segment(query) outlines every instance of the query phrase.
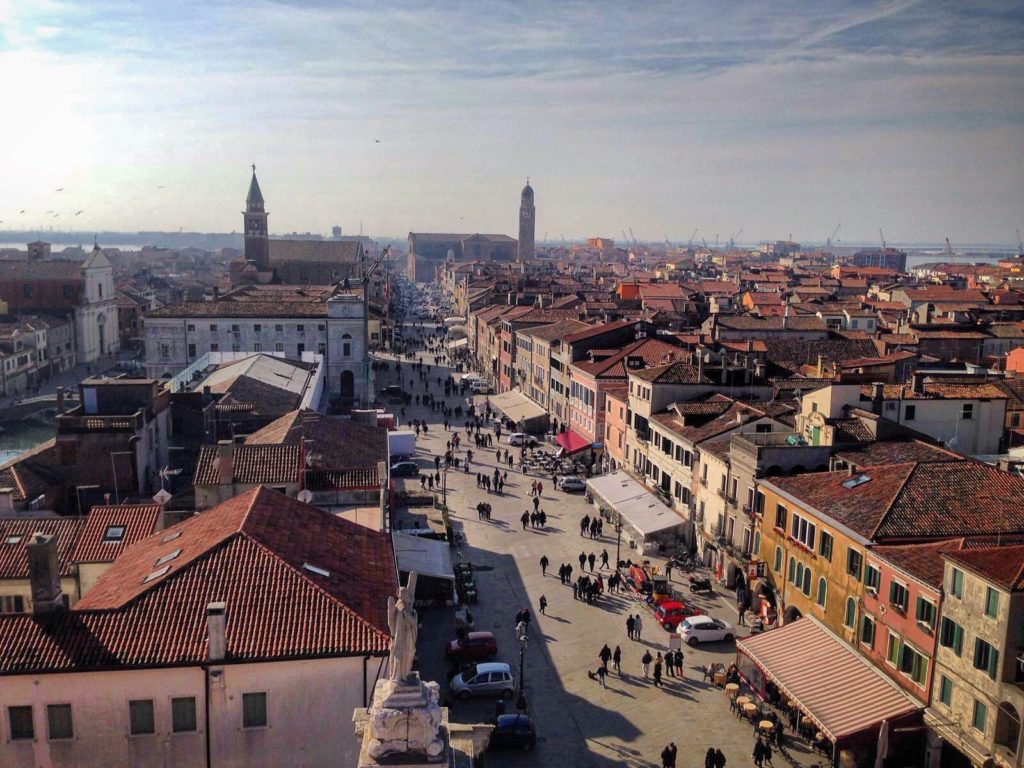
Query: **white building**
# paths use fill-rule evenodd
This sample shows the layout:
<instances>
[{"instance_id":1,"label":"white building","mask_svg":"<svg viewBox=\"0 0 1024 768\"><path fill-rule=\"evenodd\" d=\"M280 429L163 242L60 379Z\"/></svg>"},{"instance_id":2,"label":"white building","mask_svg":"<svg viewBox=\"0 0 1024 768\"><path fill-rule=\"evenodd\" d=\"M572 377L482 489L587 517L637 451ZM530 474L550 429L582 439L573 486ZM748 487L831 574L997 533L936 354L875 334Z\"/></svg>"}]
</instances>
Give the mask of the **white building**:
<instances>
[{"instance_id":1,"label":"white building","mask_svg":"<svg viewBox=\"0 0 1024 768\"><path fill-rule=\"evenodd\" d=\"M139 542L122 554L72 609L62 607L55 540L44 537L28 551L33 574L34 613L0 616L0 709L5 737L0 743L0 765L22 768L131 766L163 768L355 765L359 746L350 724L354 708L366 706L388 651L387 598L397 592L397 573L387 536L260 487Z\"/></svg>"},{"instance_id":2,"label":"white building","mask_svg":"<svg viewBox=\"0 0 1024 768\"><path fill-rule=\"evenodd\" d=\"M80 267L84 284L83 301L75 308L75 324L77 357L80 362L91 362L104 355L115 355L120 347L117 298L114 285L112 264L100 248L96 246Z\"/></svg>"}]
</instances>

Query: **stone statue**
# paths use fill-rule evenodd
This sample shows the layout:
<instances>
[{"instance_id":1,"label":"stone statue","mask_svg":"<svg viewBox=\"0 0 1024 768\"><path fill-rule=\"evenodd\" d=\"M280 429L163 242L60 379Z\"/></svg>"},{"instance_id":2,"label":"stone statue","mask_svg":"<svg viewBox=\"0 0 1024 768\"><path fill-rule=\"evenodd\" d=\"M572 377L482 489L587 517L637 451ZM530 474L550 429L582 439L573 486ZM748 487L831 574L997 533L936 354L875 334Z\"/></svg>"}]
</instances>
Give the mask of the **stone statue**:
<instances>
[{"instance_id":1,"label":"stone statue","mask_svg":"<svg viewBox=\"0 0 1024 768\"><path fill-rule=\"evenodd\" d=\"M387 673L387 678L396 681L403 681L409 679L415 654L418 629L418 618L413 606L417 576L416 572L411 572L408 577L406 586L399 589L398 599L390 597L388 601L388 622L392 637L391 650Z\"/></svg>"}]
</instances>

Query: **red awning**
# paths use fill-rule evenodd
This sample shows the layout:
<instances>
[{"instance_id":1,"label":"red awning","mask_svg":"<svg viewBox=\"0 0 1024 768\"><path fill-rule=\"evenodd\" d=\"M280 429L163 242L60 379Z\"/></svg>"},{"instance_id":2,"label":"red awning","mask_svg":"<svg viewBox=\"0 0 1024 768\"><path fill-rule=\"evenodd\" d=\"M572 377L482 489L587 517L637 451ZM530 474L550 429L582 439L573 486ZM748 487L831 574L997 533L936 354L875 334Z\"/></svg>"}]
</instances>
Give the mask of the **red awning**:
<instances>
[{"instance_id":1,"label":"red awning","mask_svg":"<svg viewBox=\"0 0 1024 768\"><path fill-rule=\"evenodd\" d=\"M556 441L565 451L565 453L570 455L578 452L590 447L592 443L581 435L572 430L567 431L556 435Z\"/></svg>"},{"instance_id":2,"label":"red awning","mask_svg":"<svg viewBox=\"0 0 1024 768\"><path fill-rule=\"evenodd\" d=\"M767 677L775 682L786 697L796 701L804 712L809 715L821 731L833 741L879 726L883 720L892 720L922 709L922 705L911 698L868 661L812 617L805 617L779 628L736 641L737 652L749 658Z\"/></svg>"}]
</instances>

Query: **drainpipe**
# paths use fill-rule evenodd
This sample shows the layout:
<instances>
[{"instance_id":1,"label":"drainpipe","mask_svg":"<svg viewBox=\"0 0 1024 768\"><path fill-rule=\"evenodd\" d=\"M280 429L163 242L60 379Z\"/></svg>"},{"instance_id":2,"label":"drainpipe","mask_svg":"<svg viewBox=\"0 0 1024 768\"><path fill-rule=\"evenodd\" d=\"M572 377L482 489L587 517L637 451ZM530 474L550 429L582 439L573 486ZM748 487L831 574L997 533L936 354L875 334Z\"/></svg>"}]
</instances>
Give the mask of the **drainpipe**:
<instances>
[{"instance_id":1,"label":"drainpipe","mask_svg":"<svg viewBox=\"0 0 1024 768\"><path fill-rule=\"evenodd\" d=\"M207 768L211 768L212 764L211 758L210 711L210 672L208 663L202 666L204 674L205 688L204 714L205 726L205 748L206 764Z\"/></svg>"}]
</instances>

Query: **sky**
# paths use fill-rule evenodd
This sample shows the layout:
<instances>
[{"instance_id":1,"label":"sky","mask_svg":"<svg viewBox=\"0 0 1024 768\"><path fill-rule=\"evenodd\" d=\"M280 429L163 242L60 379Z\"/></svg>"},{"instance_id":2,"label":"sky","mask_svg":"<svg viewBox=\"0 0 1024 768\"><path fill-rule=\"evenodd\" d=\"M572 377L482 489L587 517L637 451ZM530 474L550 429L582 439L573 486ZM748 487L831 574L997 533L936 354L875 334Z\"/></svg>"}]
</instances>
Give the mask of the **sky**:
<instances>
[{"instance_id":1,"label":"sky","mask_svg":"<svg viewBox=\"0 0 1024 768\"><path fill-rule=\"evenodd\" d=\"M788 238L822 243L840 223L839 243L889 241L1015 244L1024 219L1024 3L981 0L740 2L417 1L244 2L0 0L0 76L6 115L0 122L0 229L240 231L250 163L255 163L274 232L327 231L336 223L347 233L402 235L411 230L517 234L519 193L528 175L537 195L537 241L632 232L643 241L738 238L741 242Z\"/></svg>"}]
</instances>

